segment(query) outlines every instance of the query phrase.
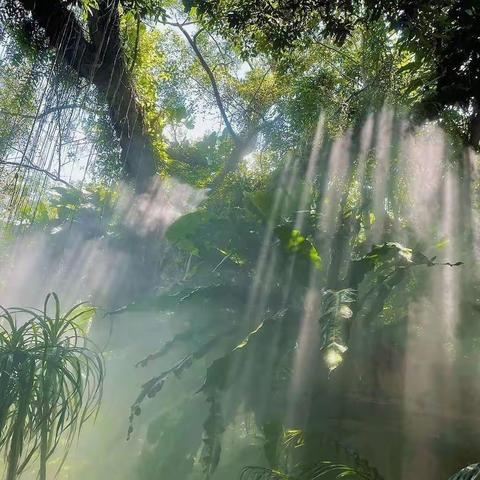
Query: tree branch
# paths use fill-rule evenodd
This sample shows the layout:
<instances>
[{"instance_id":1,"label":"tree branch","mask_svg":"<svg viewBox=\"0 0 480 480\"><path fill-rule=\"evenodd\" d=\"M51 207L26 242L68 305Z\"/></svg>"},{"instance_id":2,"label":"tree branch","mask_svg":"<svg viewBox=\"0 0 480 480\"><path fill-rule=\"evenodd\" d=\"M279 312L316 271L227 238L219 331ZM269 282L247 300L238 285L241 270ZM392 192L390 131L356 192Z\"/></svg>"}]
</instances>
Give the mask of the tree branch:
<instances>
[{"instance_id":1,"label":"tree branch","mask_svg":"<svg viewBox=\"0 0 480 480\"><path fill-rule=\"evenodd\" d=\"M182 24L173 24L177 26L183 34L187 40L208 77L214 94L214 97L227 130L235 142L236 144L239 141L238 136L234 130L229 119L222 99L218 87L214 74L203 56L196 43L195 38L202 30L197 31L193 39L187 31L186 31Z\"/></svg>"},{"instance_id":2,"label":"tree branch","mask_svg":"<svg viewBox=\"0 0 480 480\"><path fill-rule=\"evenodd\" d=\"M52 180L59 182L71 188L76 189L74 186L59 176L47 170L35 165L28 163L15 162L11 161L0 160L0 165L18 168L22 168L42 173Z\"/></svg>"},{"instance_id":3,"label":"tree branch","mask_svg":"<svg viewBox=\"0 0 480 480\"><path fill-rule=\"evenodd\" d=\"M23 114L2 109L0 109L0 113L6 115L18 117L20 118L37 120L56 112L69 109L74 109L78 108L92 113L101 114L101 111L89 108L82 105L76 104L66 104L53 107L48 107L42 112L37 115Z\"/></svg>"}]
</instances>

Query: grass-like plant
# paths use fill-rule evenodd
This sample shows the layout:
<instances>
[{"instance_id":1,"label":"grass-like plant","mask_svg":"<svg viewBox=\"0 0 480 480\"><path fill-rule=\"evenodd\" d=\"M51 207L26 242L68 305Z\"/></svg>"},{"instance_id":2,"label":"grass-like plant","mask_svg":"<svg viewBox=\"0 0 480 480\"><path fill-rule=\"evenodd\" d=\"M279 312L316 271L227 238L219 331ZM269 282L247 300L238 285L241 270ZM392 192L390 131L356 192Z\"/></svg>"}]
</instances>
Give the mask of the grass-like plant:
<instances>
[{"instance_id":1,"label":"grass-like plant","mask_svg":"<svg viewBox=\"0 0 480 480\"><path fill-rule=\"evenodd\" d=\"M62 440L66 453L75 435L89 417L97 412L101 400L104 376L104 363L101 353L86 337L85 324L93 317L94 309L83 304L77 305L62 315L58 296L53 293L47 296L42 310L20 308L0 309L0 448L5 452L7 467L6 480L14 480L34 458L39 458L39 480L47 480L47 462Z\"/></svg>"}]
</instances>

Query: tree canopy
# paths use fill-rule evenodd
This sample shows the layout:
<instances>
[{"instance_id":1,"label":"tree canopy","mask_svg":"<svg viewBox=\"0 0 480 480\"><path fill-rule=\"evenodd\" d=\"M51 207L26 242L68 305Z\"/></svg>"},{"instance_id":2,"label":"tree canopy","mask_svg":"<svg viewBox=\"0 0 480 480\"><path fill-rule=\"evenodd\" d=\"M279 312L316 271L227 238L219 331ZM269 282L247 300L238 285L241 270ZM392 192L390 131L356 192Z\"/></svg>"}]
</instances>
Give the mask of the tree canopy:
<instances>
[{"instance_id":1,"label":"tree canopy","mask_svg":"<svg viewBox=\"0 0 480 480\"><path fill-rule=\"evenodd\" d=\"M196 0L185 2L187 9L195 8L199 15L222 32L233 37L241 47L245 55L258 52L282 53L287 49L307 45L330 38L341 47L360 25L370 28L378 22L384 23L389 28L390 42L398 44L398 48L404 53L406 60L399 70L409 70L411 74L409 89L418 91L418 107L422 118L434 118L458 109L468 119L464 137L472 145L478 148L480 140L479 100L480 64L479 52L480 46L480 11L475 1L466 2L447 0L438 2L402 0L394 1L343 1L303 0L295 2L287 1L222 1Z\"/></svg>"}]
</instances>

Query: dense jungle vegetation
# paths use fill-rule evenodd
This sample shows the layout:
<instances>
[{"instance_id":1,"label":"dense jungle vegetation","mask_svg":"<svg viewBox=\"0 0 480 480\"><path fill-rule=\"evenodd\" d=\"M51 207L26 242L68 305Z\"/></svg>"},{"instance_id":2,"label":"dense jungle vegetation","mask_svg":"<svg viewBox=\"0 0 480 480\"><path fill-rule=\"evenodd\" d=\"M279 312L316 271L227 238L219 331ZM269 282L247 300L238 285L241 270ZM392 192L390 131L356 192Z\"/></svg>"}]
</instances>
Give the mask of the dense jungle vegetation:
<instances>
[{"instance_id":1,"label":"dense jungle vegetation","mask_svg":"<svg viewBox=\"0 0 480 480\"><path fill-rule=\"evenodd\" d=\"M0 421L0 465L6 479L231 480L310 480L352 477L368 480L472 480L480 477L480 253L480 4L473 0L0 0Z\"/></svg>"}]
</instances>

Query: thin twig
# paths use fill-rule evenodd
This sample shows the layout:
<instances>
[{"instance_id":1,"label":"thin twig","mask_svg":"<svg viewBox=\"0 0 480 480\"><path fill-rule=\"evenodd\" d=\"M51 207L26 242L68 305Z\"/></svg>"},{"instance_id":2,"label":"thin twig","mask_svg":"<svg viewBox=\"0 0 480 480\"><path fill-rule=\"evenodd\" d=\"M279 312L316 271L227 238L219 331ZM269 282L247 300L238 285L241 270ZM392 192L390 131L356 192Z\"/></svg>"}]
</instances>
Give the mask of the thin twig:
<instances>
[{"instance_id":1,"label":"thin twig","mask_svg":"<svg viewBox=\"0 0 480 480\"><path fill-rule=\"evenodd\" d=\"M23 114L2 109L0 109L0 114L12 116L27 119L31 119L35 120L40 119L50 114L60 111L70 109L75 109L77 108L85 110L89 112L98 114L103 112L82 105L76 104L66 104L58 106L46 108L44 111L36 115L28 114Z\"/></svg>"},{"instance_id":2,"label":"thin twig","mask_svg":"<svg viewBox=\"0 0 480 480\"><path fill-rule=\"evenodd\" d=\"M68 182L57 175L49 171L37 166L30 163L24 163L0 160L0 165L9 166L19 168L23 168L29 170L36 171L42 173L52 180L59 182L69 187L69 188L76 189L73 185Z\"/></svg>"}]
</instances>

